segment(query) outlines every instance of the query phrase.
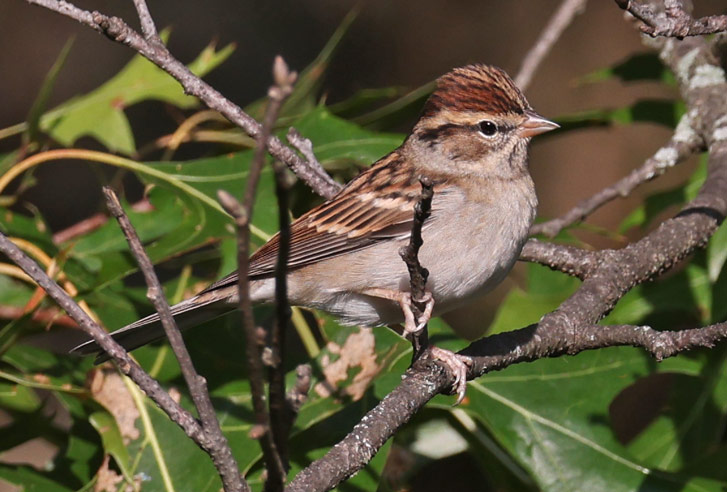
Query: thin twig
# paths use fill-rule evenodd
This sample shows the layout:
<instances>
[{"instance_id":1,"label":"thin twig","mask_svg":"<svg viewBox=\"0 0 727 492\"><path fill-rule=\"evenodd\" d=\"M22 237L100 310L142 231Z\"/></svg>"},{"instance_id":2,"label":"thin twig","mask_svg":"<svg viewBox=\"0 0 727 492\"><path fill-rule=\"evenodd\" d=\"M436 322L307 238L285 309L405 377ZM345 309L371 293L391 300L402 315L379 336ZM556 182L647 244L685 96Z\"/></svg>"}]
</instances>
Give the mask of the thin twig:
<instances>
[{"instance_id":1,"label":"thin twig","mask_svg":"<svg viewBox=\"0 0 727 492\"><path fill-rule=\"evenodd\" d=\"M284 436L288 437L302 405L308 400L308 394L310 390L312 381L312 367L308 364L301 364L296 369L296 384L286 393L286 418L283 423L282 432Z\"/></svg>"},{"instance_id":2,"label":"thin twig","mask_svg":"<svg viewBox=\"0 0 727 492\"><path fill-rule=\"evenodd\" d=\"M55 282L31 259L0 231L0 252L6 255L35 281L78 324L116 363L120 371L129 377L153 401L198 445L207 452L212 445L209 438L193 415L185 410L160 386L158 382L149 376L107 332L102 328Z\"/></svg>"},{"instance_id":3,"label":"thin twig","mask_svg":"<svg viewBox=\"0 0 727 492\"><path fill-rule=\"evenodd\" d=\"M416 323L418 324L425 308L424 300L426 283L430 272L421 265L418 256L419 250L423 243L422 234L423 224L430 215L433 196L433 184L429 178L420 176L419 180L422 188L421 196L414 208L414 215L409 243L398 252L406 264L409 273L412 310ZM428 346L428 334L427 327L425 327L412 337L413 355L413 360L417 360Z\"/></svg>"},{"instance_id":4,"label":"thin twig","mask_svg":"<svg viewBox=\"0 0 727 492\"><path fill-rule=\"evenodd\" d=\"M291 312L287 298L287 268L290 244L289 190L292 185L285 166L277 160L273 160L272 164L275 176L275 189L278 205L279 227L279 243L277 260L275 268L275 291L276 313L271 335L272 364L269 373L269 405L272 435L281 459L287 471L288 465L288 432L291 425L285 386L285 358L286 335L290 320ZM269 113L276 117L284 101L291 94L297 76L296 72L290 72L282 57L276 56L273 70L274 85L269 89Z\"/></svg>"},{"instance_id":5,"label":"thin twig","mask_svg":"<svg viewBox=\"0 0 727 492\"><path fill-rule=\"evenodd\" d=\"M669 169L684 161L704 146L703 141L692 127L692 115L688 112L681 119L671 139L641 166L614 184L607 187L588 198L579 202L576 206L560 217L534 225L531 229L530 234L543 234L549 237L554 237L565 228L575 223L583 220L602 206L619 197L626 197L637 187L661 175Z\"/></svg>"},{"instance_id":6,"label":"thin twig","mask_svg":"<svg viewBox=\"0 0 727 492\"><path fill-rule=\"evenodd\" d=\"M145 39L150 40L159 41L159 39L156 27L145 0L133 0L139 19L142 33Z\"/></svg>"},{"instance_id":7,"label":"thin twig","mask_svg":"<svg viewBox=\"0 0 727 492\"><path fill-rule=\"evenodd\" d=\"M73 19L105 35L115 41L130 47L176 79L182 86L187 94L197 97L210 108L219 112L253 138L257 139L262 131L261 125L239 107L193 73L182 63L174 57L162 43L148 41L119 18L81 9L67 1L53 0L25 0L26 2L46 8ZM333 196L342 188L322 168L310 165L298 156L294 150L286 146L276 136L269 136L265 141L268 150L273 156L286 164L299 178L303 180L317 193L327 199Z\"/></svg>"},{"instance_id":8,"label":"thin twig","mask_svg":"<svg viewBox=\"0 0 727 492\"><path fill-rule=\"evenodd\" d=\"M656 12L652 5L631 0L615 0L619 7L626 10L643 23L638 27L642 32L653 37L657 36L683 38L689 36L698 36L727 31L727 15L715 15L694 19L684 8L683 2L674 0L664 0L664 11Z\"/></svg>"},{"instance_id":9,"label":"thin twig","mask_svg":"<svg viewBox=\"0 0 727 492\"><path fill-rule=\"evenodd\" d=\"M327 173L320 162L316 158L311 140L308 139L302 136L295 128L291 127L286 136L289 143L305 157L309 168L320 174L327 175ZM324 195L320 193L324 198L329 199L333 197L342 187L339 183L333 182L334 187L333 192L330 196Z\"/></svg>"},{"instance_id":10,"label":"thin twig","mask_svg":"<svg viewBox=\"0 0 727 492\"><path fill-rule=\"evenodd\" d=\"M135 258L143 274L148 287L147 297L151 301L160 317L161 324L177 359L206 434L212 444L208 451L219 473L226 491L246 491L250 489L240 475L238 466L227 441L222 432L209 396L206 379L197 373L172 314L159 280L155 273L154 268L133 226L124 211L117 196L111 188L105 186L103 189L108 209L117 220Z\"/></svg>"},{"instance_id":11,"label":"thin twig","mask_svg":"<svg viewBox=\"0 0 727 492\"><path fill-rule=\"evenodd\" d=\"M270 419L265 403L263 368L260 347L261 343L252 309L249 278L249 249L250 235L249 222L252 216L257 188L265 157L265 143L269 138L283 101L287 94L276 86L271 88L261 131L257 137L257 144L249 170L243 204L241 205L231 196L224 192L217 192L222 204L235 218L238 230L238 288L243 325L246 333L246 352L249 371L249 377L256 423L255 435L259 438L263 452L268 473L265 490L275 491L282 490L287 476L285 463L277 446L275 437L271 431ZM281 78L279 64L283 60L276 58L273 73L276 83ZM280 398L284 404L284 388ZM290 89L292 81L285 85Z\"/></svg>"},{"instance_id":12,"label":"thin twig","mask_svg":"<svg viewBox=\"0 0 727 492\"><path fill-rule=\"evenodd\" d=\"M586 4L586 0L563 0L560 6L552 16L541 33L538 39L529 52L525 56L515 79L515 83L523 92L529 85L535 72L552 47L566 29L577 15L582 12Z\"/></svg>"},{"instance_id":13,"label":"thin twig","mask_svg":"<svg viewBox=\"0 0 727 492\"><path fill-rule=\"evenodd\" d=\"M581 279L584 279L598 264L598 252L590 252L577 247L539 241L536 239L530 239L524 246L519 259L523 261L538 263L553 269Z\"/></svg>"}]
</instances>

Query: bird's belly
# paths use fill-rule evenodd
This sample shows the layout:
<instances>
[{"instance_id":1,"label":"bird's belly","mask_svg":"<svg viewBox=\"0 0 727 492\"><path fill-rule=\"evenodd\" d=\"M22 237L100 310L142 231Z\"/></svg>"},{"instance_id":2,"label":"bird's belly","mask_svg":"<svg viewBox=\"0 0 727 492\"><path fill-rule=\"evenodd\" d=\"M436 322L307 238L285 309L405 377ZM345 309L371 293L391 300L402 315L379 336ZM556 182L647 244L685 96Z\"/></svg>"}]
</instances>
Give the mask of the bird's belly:
<instances>
[{"instance_id":1,"label":"bird's belly","mask_svg":"<svg viewBox=\"0 0 727 492\"><path fill-rule=\"evenodd\" d=\"M467 302L472 297L490 290L503 280L515 262L526 239L532 218L529 213L513 220L512 210L506 220L492 220L492 211L486 214L491 220L482 223L483 210L459 210L456 220L440 217L435 224L423 231L423 243L419 256L420 262L430 273L426 287L433 295L435 300L434 314L441 314ZM371 326L401 323L404 317L397 302L371 294L374 289L395 292L410 291L410 278L405 264L398 252L408 241L389 240L352 254L342 255L289 274L290 298L292 303L324 310L338 317L343 324ZM471 225L463 229L462 223Z\"/></svg>"}]
</instances>

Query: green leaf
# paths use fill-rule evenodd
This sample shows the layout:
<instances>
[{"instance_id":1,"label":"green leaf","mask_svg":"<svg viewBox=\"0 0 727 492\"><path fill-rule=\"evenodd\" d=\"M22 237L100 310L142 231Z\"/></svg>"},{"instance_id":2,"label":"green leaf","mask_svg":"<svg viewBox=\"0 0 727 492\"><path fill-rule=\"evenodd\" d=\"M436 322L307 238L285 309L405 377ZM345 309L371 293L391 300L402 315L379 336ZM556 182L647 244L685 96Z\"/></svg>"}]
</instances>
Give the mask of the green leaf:
<instances>
[{"instance_id":1,"label":"green leaf","mask_svg":"<svg viewBox=\"0 0 727 492\"><path fill-rule=\"evenodd\" d=\"M88 94L74 98L44 115L40 121L40 128L65 146L72 146L76 140L83 136L89 135L97 139L111 151L129 155L135 152L135 143L129 122L124 113L125 108L139 102L152 99L166 102L182 108L194 107L197 103L196 98L184 94L183 89L175 79L140 55L136 55L116 76ZM196 75L203 76L224 61L235 48L231 45L217 51L213 45L208 45L188 67Z\"/></svg>"},{"instance_id":2,"label":"green leaf","mask_svg":"<svg viewBox=\"0 0 727 492\"><path fill-rule=\"evenodd\" d=\"M122 473L129 482L133 482L130 457L117 424L112 415L105 411L98 411L93 413L89 417L89 421L101 437L104 450L113 457Z\"/></svg>"},{"instance_id":3,"label":"green leaf","mask_svg":"<svg viewBox=\"0 0 727 492\"><path fill-rule=\"evenodd\" d=\"M36 411L40 408L42 403L35 392L28 387L18 384L11 384L0 380L0 408L14 410L28 413ZM5 379L2 372L0 372L0 379Z\"/></svg>"},{"instance_id":4,"label":"green leaf","mask_svg":"<svg viewBox=\"0 0 727 492\"><path fill-rule=\"evenodd\" d=\"M27 135L27 140L32 141L37 141L39 134L40 119L45 110L49 99L58 76L65 62L73 44L73 37L64 44L56 60L48 73L34 102L27 117L28 124Z\"/></svg>"},{"instance_id":5,"label":"green leaf","mask_svg":"<svg viewBox=\"0 0 727 492\"><path fill-rule=\"evenodd\" d=\"M659 59L657 54L652 52L635 54L623 61L611 67L600 69L585 76L581 79L583 83L591 83L600 82L612 78L617 78L624 82L641 81L648 81L652 80L661 81L673 85L674 79L672 74Z\"/></svg>"},{"instance_id":6,"label":"green leaf","mask_svg":"<svg viewBox=\"0 0 727 492\"><path fill-rule=\"evenodd\" d=\"M396 148L402 143L404 136L399 134L379 133L366 130L354 124L334 116L325 107L319 107L309 113L296 123L296 127L302 134L313 142L316 156L321 163L327 168L335 167L336 163L352 161L367 166L379 159Z\"/></svg>"},{"instance_id":7,"label":"green leaf","mask_svg":"<svg viewBox=\"0 0 727 492\"><path fill-rule=\"evenodd\" d=\"M12 484L19 486L23 492L71 492L75 489L68 488L60 484L55 481L45 477L39 472L30 467L24 466L13 466L0 463L0 479L4 480Z\"/></svg>"},{"instance_id":8,"label":"green leaf","mask_svg":"<svg viewBox=\"0 0 727 492\"><path fill-rule=\"evenodd\" d=\"M555 359L542 359L530 364L512 366L502 373L492 374L470 384L468 393L470 401L466 408L475 419L480 419L492 434L532 475L544 491L579 491L586 482L590 491L632 491L648 485L650 490L718 490L724 483L705 481L696 486L691 477L667 473L651 468L636 460L616 438L610 425L609 406L621 389L649 372L649 362L638 349L612 348Z\"/></svg>"}]
</instances>

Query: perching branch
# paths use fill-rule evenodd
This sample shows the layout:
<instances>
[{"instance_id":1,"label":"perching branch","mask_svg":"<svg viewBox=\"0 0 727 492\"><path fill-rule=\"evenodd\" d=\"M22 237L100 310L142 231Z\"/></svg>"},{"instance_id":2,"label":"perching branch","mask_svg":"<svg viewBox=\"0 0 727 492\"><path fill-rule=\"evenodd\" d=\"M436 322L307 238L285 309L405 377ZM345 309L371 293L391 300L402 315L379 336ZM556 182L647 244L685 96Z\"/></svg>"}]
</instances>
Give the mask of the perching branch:
<instances>
[{"instance_id":1,"label":"perching branch","mask_svg":"<svg viewBox=\"0 0 727 492\"><path fill-rule=\"evenodd\" d=\"M426 219L430 216L433 193L433 183L427 177L419 177L422 189L420 198L414 208L414 215L409 243L398 252L407 266L410 279L411 307L417 325L424 312L425 306L424 300L426 283L430 272L420 264L418 256L419 250L423 243L422 234L422 228ZM422 352L428 345L428 334L425 326L418 334L414 335L412 340L413 350L413 360L418 359Z\"/></svg>"},{"instance_id":2,"label":"perching branch","mask_svg":"<svg viewBox=\"0 0 727 492\"><path fill-rule=\"evenodd\" d=\"M142 245L134 228L122 207L116 194L109 187L104 187L103 191L106 198L107 206L112 215L116 218L148 285L148 298L152 303L160 317L160 321L178 362L201 421L203 430L210 443L208 451L219 473L226 491L248 491L249 488L240 474L237 462L221 429L209 396L206 379L197 373L165 296L160 282L154 271L153 265Z\"/></svg>"},{"instance_id":3,"label":"perching branch","mask_svg":"<svg viewBox=\"0 0 727 492\"><path fill-rule=\"evenodd\" d=\"M642 32L654 37L658 36L682 38L689 36L695 36L711 34L727 31L727 15L715 15L694 19L686 10L682 1L678 0L664 0L664 11L657 11L652 4L639 2L634 0L615 0L618 6L627 11L643 23L638 27Z\"/></svg>"}]
</instances>

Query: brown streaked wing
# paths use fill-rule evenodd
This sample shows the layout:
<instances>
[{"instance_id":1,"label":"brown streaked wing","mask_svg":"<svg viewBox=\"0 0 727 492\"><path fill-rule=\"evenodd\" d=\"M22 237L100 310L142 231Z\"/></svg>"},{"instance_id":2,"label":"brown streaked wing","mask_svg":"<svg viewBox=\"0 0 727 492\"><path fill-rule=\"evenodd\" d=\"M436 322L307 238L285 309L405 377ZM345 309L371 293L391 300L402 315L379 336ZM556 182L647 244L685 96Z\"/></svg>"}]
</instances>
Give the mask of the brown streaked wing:
<instances>
[{"instance_id":1,"label":"brown streaked wing","mask_svg":"<svg viewBox=\"0 0 727 492\"><path fill-rule=\"evenodd\" d=\"M288 269L296 269L347 253L368 247L380 241L394 237L407 237L411 229L414 206L421 193L421 186L413 176L397 165L401 162L398 154L394 151L355 178L335 197L301 216L291 224L291 242L288 264ZM250 279L273 277L279 249L279 235L277 234L250 257ZM237 281L237 274L233 273L209 286L206 291L230 285Z\"/></svg>"}]
</instances>

